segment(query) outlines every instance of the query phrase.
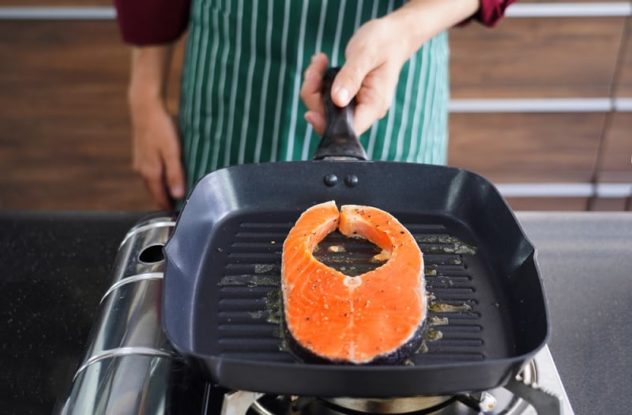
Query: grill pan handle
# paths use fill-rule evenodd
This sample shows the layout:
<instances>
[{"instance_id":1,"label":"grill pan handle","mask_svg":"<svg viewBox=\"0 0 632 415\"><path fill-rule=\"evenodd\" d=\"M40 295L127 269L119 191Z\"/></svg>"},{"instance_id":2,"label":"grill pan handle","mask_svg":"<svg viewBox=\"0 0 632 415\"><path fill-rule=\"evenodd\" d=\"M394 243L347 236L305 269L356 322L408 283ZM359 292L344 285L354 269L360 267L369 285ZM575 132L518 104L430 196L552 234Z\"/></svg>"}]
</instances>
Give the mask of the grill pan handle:
<instances>
[{"instance_id":1,"label":"grill pan handle","mask_svg":"<svg viewBox=\"0 0 632 415\"><path fill-rule=\"evenodd\" d=\"M348 106L342 108L333 103L331 96L331 92L334 79L340 69L338 66L327 70L324 76L323 81L322 92L326 118L327 122L325 132L314 155L315 160L337 159L360 160L367 160L367 155L353 129L353 114L355 106L355 98L350 102Z\"/></svg>"}]
</instances>

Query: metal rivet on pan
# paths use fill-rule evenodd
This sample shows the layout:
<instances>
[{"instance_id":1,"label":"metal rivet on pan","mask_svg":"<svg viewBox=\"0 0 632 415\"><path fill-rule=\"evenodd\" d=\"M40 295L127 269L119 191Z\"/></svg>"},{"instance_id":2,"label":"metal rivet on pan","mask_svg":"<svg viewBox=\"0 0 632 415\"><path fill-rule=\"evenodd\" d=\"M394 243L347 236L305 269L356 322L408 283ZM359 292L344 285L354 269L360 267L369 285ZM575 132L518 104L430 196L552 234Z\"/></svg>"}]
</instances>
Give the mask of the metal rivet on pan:
<instances>
[{"instance_id":1,"label":"metal rivet on pan","mask_svg":"<svg viewBox=\"0 0 632 415\"><path fill-rule=\"evenodd\" d=\"M324 177L324 182L327 186L331 187L336 185L338 181L338 177L334 174L329 174Z\"/></svg>"},{"instance_id":2,"label":"metal rivet on pan","mask_svg":"<svg viewBox=\"0 0 632 415\"><path fill-rule=\"evenodd\" d=\"M356 186L358 184L359 180L357 176L353 174L350 174L352 175L348 175L345 179L345 182L347 186L352 187Z\"/></svg>"}]
</instances>

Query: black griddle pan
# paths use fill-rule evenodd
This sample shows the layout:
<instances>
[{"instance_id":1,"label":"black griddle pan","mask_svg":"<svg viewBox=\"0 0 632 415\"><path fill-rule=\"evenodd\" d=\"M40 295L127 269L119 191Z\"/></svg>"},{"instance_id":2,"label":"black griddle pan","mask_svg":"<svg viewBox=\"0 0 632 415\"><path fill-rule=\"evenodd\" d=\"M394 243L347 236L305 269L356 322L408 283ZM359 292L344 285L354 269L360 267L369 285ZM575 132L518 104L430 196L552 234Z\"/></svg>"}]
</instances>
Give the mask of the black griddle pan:
<instances>
[{"instance_id":1,"label":"black griddle pan","mask_svg":"<svg viewBox=\"0 0 632 415\"><path fill-rule=\"evenodd\" d=\"M165 248L166 268L163 297L163 329L176 350L201 367L210 380L226 388L270 393L328 397L391 397L448 394L490 389L505 384L545 344L548 334L547 311L533 245L526 238L510 208L491 183L479 175L457 168L418 164L360 161L366 156L352 130L351 108L339 109L327 102L329 126L316 155L323 161L285 162L234 166L216 171L199 180L180 215L173 235ZM404 364L355 366L304 362L290 351L283 326L280 286L280 266L283 241L300 213L314 204L333 199L338 205L357 204L374 206L392 213L412 232L424 253L429 309L422 347ZM361 255L346 265L360 268L366 263Z\"/></svg>"}]
</instances>

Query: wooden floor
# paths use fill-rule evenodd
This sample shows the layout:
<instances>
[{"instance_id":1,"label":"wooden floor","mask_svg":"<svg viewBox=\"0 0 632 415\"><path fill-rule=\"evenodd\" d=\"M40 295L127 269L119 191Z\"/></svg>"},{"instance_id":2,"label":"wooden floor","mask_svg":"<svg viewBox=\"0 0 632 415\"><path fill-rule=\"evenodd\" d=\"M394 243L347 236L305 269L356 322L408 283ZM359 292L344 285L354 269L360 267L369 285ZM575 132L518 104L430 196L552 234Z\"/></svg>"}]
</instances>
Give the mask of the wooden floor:
<instances>
[{"instance_id":1,"label":"wooden floor","mask_svg":"<svg viewBox=\"0 0 632 415\"><path fill-rule=\"evenodd\" d=\"M146 210L154 208L141 182L131 171L129 123L125 98L129 64L129 50L120 41L115 21L22 21L0 20L0 141L0 209L69 210ZM451 74L453 99L530 98L632 98L632 17L565 18L506 18L498 28L490 30L475 24L451 31ZM632 112L539 112L510 113L497 111L484 113L452 113L450 119L450 164L479 172L497 183L632 183ZM628 197L583 197L551 197L511 198L510 203L517 209L560 210L630 210ZM27 0L19 5L110 5L106 0ZM171 78L171 109L176 110L179 64L175 64L176 75ZM182 49L180 44L177 61L181 61ZM0 0L0 7L12 3Z\"/></svg>"}]
</instances>

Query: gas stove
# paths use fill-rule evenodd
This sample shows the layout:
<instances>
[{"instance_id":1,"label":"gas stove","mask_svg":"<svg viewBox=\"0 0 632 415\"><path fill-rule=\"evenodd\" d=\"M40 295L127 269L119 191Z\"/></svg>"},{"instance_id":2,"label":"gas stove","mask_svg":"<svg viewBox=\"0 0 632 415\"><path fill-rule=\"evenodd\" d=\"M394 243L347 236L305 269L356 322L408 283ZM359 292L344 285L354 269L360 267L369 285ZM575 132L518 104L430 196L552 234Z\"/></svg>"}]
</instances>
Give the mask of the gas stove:
<instances>
[{"instance_id":1,"label":"gas stove","mask_svg":"<svg viewBox=\"0 0 632 415\"><path fill-rule=\"evenodd\" d=\"M385 399L327 398L301 396L269 395L254 392L228 390L205 382L195 368L191 367L177 355L163 334L160 321L162 282L164 267L162 247L167 241L175 225L174 217L153 217L141 222L131 229L122 242L113 269L113 282L102 298L100 316L93 330L87 353L75 375L71 389L60 414L156 414L257 415L317 415L400 414L404 413L460 415L473 414L557 414L572 415L573 411L549 350L546 346L524 367L520 375L503 387L483 392L458 394L453 396L428 396Z\"/></svg>"}]
</instances>

